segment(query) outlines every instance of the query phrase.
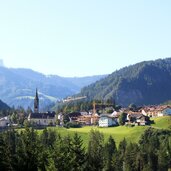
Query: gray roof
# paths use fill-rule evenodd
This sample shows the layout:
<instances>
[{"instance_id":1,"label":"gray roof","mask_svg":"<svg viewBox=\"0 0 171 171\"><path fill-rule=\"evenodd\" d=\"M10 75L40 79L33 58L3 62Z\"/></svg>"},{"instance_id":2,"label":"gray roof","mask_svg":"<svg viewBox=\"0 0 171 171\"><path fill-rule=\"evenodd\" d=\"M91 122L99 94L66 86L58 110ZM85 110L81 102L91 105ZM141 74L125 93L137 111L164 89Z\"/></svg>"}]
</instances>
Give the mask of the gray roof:
<instances>
[{"instance_id":1,"label":"gray roof","mask_svg":"<svg viewBox=\"0 0 171 171\"><path fill-rule=\"evenodd\" d=\"M106 117L110 118L114 118L116 117L110 114L101 114L100 117Z\"/></svg>"},{"instance_id":2,"label":"gray roof","mask_svg":"<svg viewBox=\"0 0 171 171\"><path fill-rule=\"evenodd\" d=\"M45 113L32 113L30 114L30 118L39 119L54 119L55 115L55 112L49 112Z\"/></svg>"}]
</instances>

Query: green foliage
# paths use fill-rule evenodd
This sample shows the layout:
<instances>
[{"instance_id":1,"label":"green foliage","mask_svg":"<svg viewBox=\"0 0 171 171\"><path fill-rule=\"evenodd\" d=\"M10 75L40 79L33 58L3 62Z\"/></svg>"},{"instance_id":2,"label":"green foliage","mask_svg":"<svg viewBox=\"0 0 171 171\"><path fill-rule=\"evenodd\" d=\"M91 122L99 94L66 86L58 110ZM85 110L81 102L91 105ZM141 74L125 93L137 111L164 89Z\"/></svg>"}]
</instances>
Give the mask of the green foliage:
<instances>
[{"instance_id":1,"label":"green foliage","mask_svg":"<svg viewBox=\"0 0 171 171\"><path fill-rule=\"evenodd\" d=\"M115 141L112 136L109 136L109 138L105 145L104 153L105 155L105 169L106 171L110 171L113 170L112 163L112 158L116 156L117 152L117 150L116 146Z\"/></svg>"},{"instance_id":2,"label":"green foliage","mask_svg":"<svg viewBox=\"0 0 171 171\"><path fill-rule=\"evenodd\" d=\"M128 106L129 104L133 103L137 105L152 104L159 104L171 99L171 93L170 89L171 85L171 58L167 58L167 59L137 63L137 64L126 67L112 73L105 78L90 85L82 89L79 95L83 96L87 96L87 98L92 99L104 99L104 100L112 98L116 100L116 103L124 106Z\"/></svg>"},{"instance_id":3,"label":"green foliage","mask_svg":"<svg viewBox=\"0 0 171 171\"><path fill-rule=\"evenodd\" d=\"M82 127L80 123L74 122L67 122L64 126L64 127L69 128L81 128Z\"/></svg>"},{"instance_id":4,"label":"green foliage","mask_svg":"<svg viewBox=\"0 0 171 171\"><path fill-rule=\"evenodd\" d=\"M89 170L94 171L99 170L99 171L103 169L104 165L104 140L103 133L102 135L99 131L95 130L92 129L90 132L90 138L88 146L88 166Z\"/></svg>"},{"instance_id":5,"label":"green foliage","mask_svg":"<svg viewBox=\"0 0 171 171\"><path fill-rule=\"evenodd\" d=\"M106 109L106 113L111 113L113 112L113 108L115 108L115 102L111 100L113 99L108 99L107 101L105 100L93 100L85 99L83 100L75 101L64 103L59 104L58 107L57 113L64 112L62 113L66 114L79 111L86 111L88 112L93 109L93 104L95 101L96 105L95 105L97 113L100 113L100 111L105 111ZM67 118L67 115L64 115L65 118L64 119L67 119L67 120L66 121L70 120L68 119Z\"/></svg>"},{"instance_id":6,"label":"green foliage","mask_svg":"<svg viewBox=\"0 0 171 171\"><path fill-rule=\"evenodd\" d=\"M125 113L121 113L119 117L119 125L124 125L125 123L127 114Z\"/></svg>"},{"instance_id":7,"label":"green foliage","mask_svg":"<svg viewBox=\"0 0 171 171\"><path fill-rule=\"evenodd\" d=\"M81 135L80 137L77 133L75 133L73 138L72 145L72 150L71 148L73 155L73 164L71 170L76 171L78 171L85 170L86 166L86 163L85 165L86 161L87 157L86 158L85 148L83 146L83 140L81 139Z\"/></svg>"},{"instance_id":8,"label":"green foliage","mask_svg":"<svg viewBox=\"0 0 171 171\"><path fill-rule=\"evenodd\" d=\"M0 169L6 171L31 171L29 170L37 171L41 170L42 171L84 171L88 170L97 171L136 171L142 170L143 171L167 171L171 166L171 131L169 130L156 129L152 128L147 129L141 137L139 143L130 143L125 139L122 140L117 148L115 144L115 140L110 135L105 143L103 134L96 130L91 129L87 151L83 145L83 139L76 132L72 137L69 135L61 135L52 130L44 129L41 135L33 129L26 128L19 132L12 130L5 131L0 133Z\"/></svg>"},{"instance_id":9,"label":"green foliage","mask_svg":"<svg viewBox=\"0 0 171 171\"><path fill-rule=\"evenodd\" d=\"M146 130L142 136L139 142L140 146L140 154L142 154L142 159L141 157L140 165L144 166L142 168L142 169L147 167L148 168L151 170L161 170L161 167L163 171L167 171L169 167L171 167L170 152L169 153L170 149L169 140L171 136L171 131L167 130L158 130L151 128L150 128Z\"/></svg>"}]
</instances>

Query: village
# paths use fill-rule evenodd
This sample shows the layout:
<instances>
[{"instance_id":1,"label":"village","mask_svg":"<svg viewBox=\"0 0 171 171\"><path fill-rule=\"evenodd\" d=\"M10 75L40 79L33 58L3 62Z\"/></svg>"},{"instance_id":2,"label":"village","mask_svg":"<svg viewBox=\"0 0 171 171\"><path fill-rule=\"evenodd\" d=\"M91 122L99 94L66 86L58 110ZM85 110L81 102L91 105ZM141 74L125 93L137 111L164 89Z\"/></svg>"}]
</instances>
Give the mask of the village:
<instances>
[{"instance_id":1,"label":"village","mask_svg":"<svg viewBox=\"0 0 171 171\"><path fill-rule=\"evenodd\" d=\"M95 105L94 104L94 109L88 112L83 111L79 112L73 112L68 114L69 118L69 122L73 122L78 123L84 126L87 125L96 125L100 127L107 127L116 126L120 125L119 121L121 117L122 114L123 116L123 123L122 125L142 126L149 125L151 122L150 118L160 117L165 116L171 116L171 106L167 105L153 106L148 106L142 107L136 111L132 110L128 108L122 108L118 111L115 111L111 106L110 111L114 110L113 111L112 113L103 113L99 115L96 111ZM59 115L58 113L58 119L60 120L60 124L62 127L63 123L63 115L61 112Z\"/></svg>"},{"instance_id":2,"label":"village","mask_svg":"<svg viewBox=\"0 0 171 171\"><path fill-rule=\"evenodd\" d=\"M78 127L95 125L101 127L109 127L121 125L134 126L141 126L150 125L150 124L153 119L151 118L166 116L171 116L171 106L167 105L157 105L138 107L134 106L126 108L120 108L117 110L112 106L103 107L100 114L96 111L99 111L99 105L96 105L95 101L94 103L93 101L93 109L92 109L88 111L76 111L68 113L63 113L47 112L43 113L39 112L39 101L38 92L36 89L36 93L34 101L34 112L29 113L27 117L25 119L28 123L31 126L35 127L58 126L62 127L67 125L74 126ZM7 117L0 118L0 128L8 127L9 125L12 126L17 126L17 124L13 123L10 118L10 116L5 116Z\"/></svg>"}]
</instances>

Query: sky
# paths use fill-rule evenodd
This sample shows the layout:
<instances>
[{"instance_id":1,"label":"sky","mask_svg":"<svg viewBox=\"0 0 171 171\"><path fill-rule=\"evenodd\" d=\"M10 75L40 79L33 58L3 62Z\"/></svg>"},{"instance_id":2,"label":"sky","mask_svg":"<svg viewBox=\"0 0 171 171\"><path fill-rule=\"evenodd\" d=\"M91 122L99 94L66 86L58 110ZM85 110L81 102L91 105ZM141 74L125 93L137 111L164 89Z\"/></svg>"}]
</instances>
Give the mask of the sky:
<instances>
[{"instance_id":1,"label":"sky","mask_svg":"<svg viewBox=\"0 0 171 171\"><path fill-rule=\"evenodd\" d=\"M5 66L15 68L29 68L47 74L52 74L69 77L78 76L85 76L107 74L126 66L142 61L168 57L171 57L171 47L170 43L171 39L171 1L169 0L113 0L28 0L0 0L0 59L3 59Z\"/></svg>"}]
</instances>

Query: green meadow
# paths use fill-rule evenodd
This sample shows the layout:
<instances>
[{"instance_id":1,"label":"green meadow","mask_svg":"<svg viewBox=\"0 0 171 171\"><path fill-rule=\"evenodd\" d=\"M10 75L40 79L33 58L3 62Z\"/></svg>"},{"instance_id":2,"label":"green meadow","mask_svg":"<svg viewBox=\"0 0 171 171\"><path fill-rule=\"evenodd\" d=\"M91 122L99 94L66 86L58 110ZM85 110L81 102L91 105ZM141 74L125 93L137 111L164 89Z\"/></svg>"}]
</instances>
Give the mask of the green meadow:
<instances>
[{"instance_id":1,"label":"green meadow","mask_svg":"<svg viewBox=\"0 0 171 171\"><path fill-rule=\"evenodd\" d=\"M69 129L58 127L51 127L47 128L50 129L54 130L62 136L66 136L67 135L73 136L76 131L79 134L83 140L85 147L87 147L89 139L89 132L93 129L100 131L102 133L103 133L105 141L107 140L107 138L111 135L115 140L117 146L121 140L122 141L124 138L129 142L138 142L141 136L145 130L149 128L149 126L136 126L132 127L122 126L113 127L105 128L101 128L93 126L84 126L86 127L78 128L69 128ZM157 129L169 129L171 126L171 117L158 117L153 119L155 123L150 126L153 127Z\"/></svg>"},{"instance_id":2,"label":"green meadow","mask_svg":"<svg viewBox=\"0 0 171 171\"><path fill-rule=\"evenodd\" d=\"M171 130L171 116L166 116L162 117L157 117L152 120L154 120L154 124L150 125L152 126L160 129L166 129L170 128Z\"/></svg>"}]
</instances>

